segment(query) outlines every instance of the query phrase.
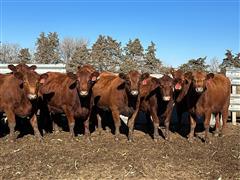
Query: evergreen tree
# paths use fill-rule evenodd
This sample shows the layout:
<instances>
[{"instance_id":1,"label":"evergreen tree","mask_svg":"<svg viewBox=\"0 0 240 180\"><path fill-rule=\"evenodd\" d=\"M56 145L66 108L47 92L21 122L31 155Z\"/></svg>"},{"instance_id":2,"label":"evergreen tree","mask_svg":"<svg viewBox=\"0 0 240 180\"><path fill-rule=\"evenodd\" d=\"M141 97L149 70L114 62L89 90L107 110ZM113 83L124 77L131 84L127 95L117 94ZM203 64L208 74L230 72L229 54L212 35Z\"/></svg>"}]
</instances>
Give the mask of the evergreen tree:
<instances>
[{"instance_id":1,"label":"evergreen tree","mask_svg":"<svg viewBox=\"0 0 240 180\"><path fill-rule=\"evenodd\" d=\"M58 36L56 32L50 32L46 37L44 32L42 32L37 40L36 44L37 48L35 55L35 58L36 62L45 64L52 63L57 63L61 62L60 60L59 45L59 41Z\"/></svg>"},{"instance_id":2,"label":"evergreen tree","mask_svg":"<svg viewBox=\"0 0 240 180\"><path fill-rule=\"evenodd\" d=\"M146 71L150 73L160 73L160 69L162 64L160 60L156 58L156 56L155 51L156 53L155 45L152 41L151 43L148 47L146 51L147 51L145 55L145 62L146 60L145 67Z\"/></svg>"},{"instance_id":3,"label":"evergreen tree","mask_svg":"<svg viewBox=\"0 0 240 180\"><path fill-rule=\"evenodd\" d=\"M88 50L86 45L82 45L82 46L77 48L69 61L68 60L66 67L68 72L69 71L75 71L78 66L81 65L87 64L91 63L90 58L90 54L89 50Z\"/></svg>"},{"instance_id":4,"label":"evergreen tree","mask_svg":"<svg viewBox=\"0 0 240 180\"><path fill-rule=\"evenodd\" d=\"M122 63L129 63L129 61L133 61L132 64L136 64L136 68L139 70L144 71L145 69L145 62L144 55L143 50L144 52L143 46L142 46L140 41L137 37L134 41L130 40L129 41L124 49L125 51L125 61Z\"/></svg>"},{"instance_id":5,"label":"evergreen tree","mask_svg":"<svg viewBox=\"0 0 240 180\"><path fill-rule=\"evenodd\" d=\"M25 64L30 63L31 59L31 54L30 56L29 49L28 48L24 48L20 50L18 55L18 59L19 63L27 63Z\"/></svg>"},{"instance_id":6,"label":"evergreen tree","mask_svg":"<svg viewBox=\"0 0 240 180\"><path fill-rule=\"evenodd\" d=\"M187 62L188 63L183 64L178 68L184 71L184 72L191 71L199 70L203 71L207 71L207 70L209 66L208 64L207 66L205 62L206 58L205 56L204 58L192 59Z\"/></svg>"},{"instance_id":7,"label":"evergreen tree","mask_svg":"<svg viewBox=\"0 0 240 180\"><path fill-rule=\"evenodd\" d=\"M120 66L120 72L122 72L127 73L132 70L139 70L138 68L138 64L134 60L130 58L126 58Z\"/></svg>"},{"instance_id":8,"label":"evergreen tree","mask_svg":"<svg viewBox=\"0 0 240 180\"><path fill-rule=\"evenodd\" d=\"M107 36L100 35L97 40L93 45L92 47L91 58L91 64L97 69L101 71L103 71L103 70L115 72L119 70L122 56L121 45L121 43L119 43L115 40L114 40L109 36L105 37Z\"/></svg>"}]
</instances>

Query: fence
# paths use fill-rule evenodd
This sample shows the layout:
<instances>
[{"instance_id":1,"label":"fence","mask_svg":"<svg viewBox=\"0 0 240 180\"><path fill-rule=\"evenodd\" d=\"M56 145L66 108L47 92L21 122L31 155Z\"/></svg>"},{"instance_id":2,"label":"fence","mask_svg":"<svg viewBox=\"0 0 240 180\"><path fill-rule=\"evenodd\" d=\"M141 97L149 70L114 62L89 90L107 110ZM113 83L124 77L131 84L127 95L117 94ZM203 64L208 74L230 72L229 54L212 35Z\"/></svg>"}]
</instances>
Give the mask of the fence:
<instances>
[{"instance_id":1,"label":"fence","mask_svg":"<svg viewBox=\"0 0 240 180\"><path fill-rule=\"evenodd\" d=\"M237 93L237 89L240 89L240 68L227 68L226 71L226 75L231 81L232 87L232 91L230 101L229 111L231 112L232 124L235 125L236 125L237 116L237 112L239 112L240 114L240 92ZM65 64L35 64L37 67L36 71L40 74L50 71L66 73ZM11 72L8 68L8 64L0 64L0 73L7 73ZM159 78L163 75L160 74L151 74L151 76ZM214 118L212 115L212 119L214 124ZM30 66L34 64L28 64Z\"/></svg>"},{"instance_id":2,"label":"fence","mask_svg":"<svg viewBox=\"0 0 240 180\"><path fill-rule=\"evenodd\" d=\"M234 125L236 125L237 116L237 112L240 112L240 94L237 93L237 86L240 86L240 68L227 68L226 71L226 76L231 80L232 90L231 94L230 101L229 111L231 111L232 123Z\"/></svg>"},{"instance_id":3,"label":"fence","mask_svg":"<svg viewBox=\"0 0 240 180\"><path fill-rule=\"evenodd\" d=\"M49 71L60 72L64 73L66 72L65 65L66 64L28 64L28 66L35 65L37 66L36 72L40 74L45 73ZM9 70L8 68L8 64L0 64L0 73L2 73L2 74L11 72L10 68ZM16 65L18 64L13 64Z\"/></svg>"}]
</instances>

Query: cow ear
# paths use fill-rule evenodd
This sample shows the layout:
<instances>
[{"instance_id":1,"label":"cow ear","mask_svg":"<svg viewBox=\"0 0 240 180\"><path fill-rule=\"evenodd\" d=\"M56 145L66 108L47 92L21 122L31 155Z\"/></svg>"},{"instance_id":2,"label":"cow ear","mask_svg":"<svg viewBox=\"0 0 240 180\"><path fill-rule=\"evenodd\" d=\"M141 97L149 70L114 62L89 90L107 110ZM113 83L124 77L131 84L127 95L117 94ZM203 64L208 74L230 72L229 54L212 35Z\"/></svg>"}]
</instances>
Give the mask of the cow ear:
<instances>
[{"instance_id":1,"label":"cow ear","mask_svg":"<svg viewBox=\"0 0 240 180\"><path fill-rule=\"evenodd\" d=\"M125 84L127 83L124 82L120 84L117 88L117 90L121 90L125 88Z\"/></svg>"},{"instance_id":2,"label":"cow ear","mask_svg":"<svg viewBox=\"0 0 240 180\"><path fill-rule=\"evenodd\" d=\"M72 72L68 72L67 75L68 77L74 80L77 80L77 75Z\"/></svg>"},{"instance_id":3,"label":"cow ear","mask_svg":"<svg viewBox=\"0 0 240 180\"><path fill-rule=\"evenodd\" d=\"M33 65L29 67L29 70L33 71L37 69L37 66L35 65Z\"/></svg>"},{"instance_id":4,"label":"cow ear","mask_svg":"<svg viewBox=\"0 0 240 180\"><path fill-rule=\"evenodd\" d=\"M188 80L192 80L193 78L192 72L188 71L190 72L186 72L184 75L184 79Z\"/></svg>"},{"instance_id":5,"label":"cow ear","mask_svg":"<svg viewBox=\"0 0 240 180\"><path fill-rule=\"evenodd\" d=\"M172 76L174 79L175 75L175 71L174 68L170 68L169 72Z\"/></svg>"},{"instance_id":6,"label":"cow ear","mask_svg":"<svg viewBox=\"0 0 240 180\"><path fill-rule=\"evenodd\" d=\"M11 64L12 65L8 65L8 67L12 72L16 72L17 70L15 66Z\"/></svg>"},{"instance_id":7,"label":"cow ear","mask_svg":"<svg viewBox=\"0 0 240 180\"><path fill-rule=\"evenodd\" d=\"M148 73L143 73L141 76L140 80L142 81L148 78L149 78L150 74Z\"/></svg>"},{"instance_id":8,"label":"cow ear","mask_svg":"<svg viewBox=\"0 0 240 180\"><path fill-rule=\"evenodd\" d=\"M47 78L48 78L48 75L49 74L45 73L40 75L40 79L39 83L42 84L44 84Z\"/></svg>"},{"instance_id":9,"label":"cow ear","mask_svg":"<svg viewBox=\"0 0 240 180\"><path fill-rule=\"evenodd\" d=\"M208 80L214 78L214 74L213 73L209 73L209 75L208 73L206 79Z\"/></svg>"},{"instance_id":10,"label":"cow ear","mask_svg":"<svg viewBox=\"0 0 240 180\"><path fill-rule=\"evenodd\" d=\"M96 71L92 73L91 76L91 81L95 82L100 74L100 73Z\"/></svg>"},{"instance_id":11,"label":"cow ear","mask_svg":"<svg viewBox=\"0 0 240 180\"><path fill-rule=\"evenodd\" d=\"M82 65L80 65L76 68L79 70L81 69Z\"/></svg>"},{"instance_id":12,"label":"cow ear","mask_svg":"<svg viewBox=\"0 0 240 180\"><path fill-rule=\"evenodd\" d=\"M14 78L15 77L20 80L23 80L23 74L19 72L15 72L14 74Z\"/></svg>"},{"instance_id":13,"label":"cow ear","mask_svg":"<svg viewBox=\"0 0 240 180\"><path fill-rule=\"evenodd\" d=\"M73 89L76 88L77 84L77 81L74 81L69 87L69 89Z\"/></svg>"},{"instance_id":14,"label":"cow ear","mask_svg":"<svg viewBox=\"0 0 240 180\"><path fill-rule=\"evenodd\" d=\"M126 80L127 78L126 74L122 73L118 73L120 74L118 76L122 79Z\"/></svg>"}]
</instances>

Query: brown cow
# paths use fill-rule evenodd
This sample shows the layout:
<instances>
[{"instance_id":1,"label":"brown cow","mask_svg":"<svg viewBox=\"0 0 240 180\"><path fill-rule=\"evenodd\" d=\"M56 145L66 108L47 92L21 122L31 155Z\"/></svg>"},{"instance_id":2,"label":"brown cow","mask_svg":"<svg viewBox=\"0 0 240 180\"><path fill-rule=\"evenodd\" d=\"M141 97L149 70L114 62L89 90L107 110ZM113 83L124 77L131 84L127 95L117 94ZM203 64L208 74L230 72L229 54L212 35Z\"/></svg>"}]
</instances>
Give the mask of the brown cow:
<instances>
[{"instance_id":1,"label":"brown cow","mask_svg":"<svg viewBox=\"0 0 240 180\"><path fill-rule=\"evenodd\" d=\"M117 75L107 72L100 74L99 79L93 87L94 102L97 107L101 109L109 109L112 113L113 118L115 127L115 140L118 140L120 134L119 130L121 123L120 118L120 114L122 114L129 117L128 124L129 131L128 138L130 142L132 139L132 135L133 131L134 121L138 112L140 98L139 97L139 88L141 81L141 74L137 71L131 71L126 75L122 73ZM97 115L98 119L98 128L101 129L101 120L99 115Z\"/></svg>"},{"instance_id":2,"label":"brown cow","mask_svg":"<svg viewBox=\"0 0 240 180\"><path fill-rule=\"evenodd\" d=\"M22 117L30 116L31 118L30 122L34 130L34 134L35 134L37 138L41 139L41 137L38 128L37 119L35 114L36 110L32 105L31 100L36 99L37 97L37 90L39 86L41 81L47 77L47 74L39 75L35 72L36 66L29 67L25 64L21 64L16 66L12 65L7 66L14 73L2 75L0 77L0 112L5 112L8 120L8 124L10 131L9 137L11 141L15 141L14 129L16 124L15 115Z\"/></svg>"},{"instance_id":3,"label":"brown cow","mask_svg":"<svg viewBox=\"0 0 240 180\"><path fill-rule=\"evenodd\" d=\"M99 74L92 66L88 65L78 66L78 70L76 75L70 72L66 74L54 72L49 72L48 77L45 83L40 90L40 94L43 98L43 101L47 103L50 113L56 114L57 113L65 113L67 118L71 137L74 137L75 118L81 118L84 120L85 134L90 136L89 125L89 117L91 109L93 102L92 95L92 91L91 89L97 78Z\"/></svg>"},{"instance_id":4,"label":"brown cow","mask_svg":"<svg viewBox=\"0 0 240 180\"><path fill-rule=\"evenodd\" d=\"M144 79L141 85L140 89L141 95L141 99L140 110L145 112L149 112L152 118L154 127L154 140L156 140L160 138L158 130L160 123L159 118L164 119L164 124L166 128L165 134L165 138L166 140L170 140L169 131L169 126L171 118L171 116L174 104L173 97L173 79L167 75L165 75L159 79L151 77L148 77Z\"/></svg>"},{"instance_id":5,"label":"brown cow","mask_svg":"<svg viewBox=\"0 0 240 180\"><path fill-rule=\"evenodd\" d=\"M196 71L186 78L186 82L183 88L183 90L180 94L177 100L179 103L185 96L188 111L190 114L190 120L191 128L189 136L189 141L192 142L194 134L194 130L196 126L195 118L202 115L205 119L204 123L205 131L205 142L209 142L208 136L209 126L211 115L211 113L217 114L222 113L223 125L221 130L221 134L224 134L223 130L225 129L228 116L228 109L230 102L230 98L231 84L228 78L221 74L212 74L214 73L207 74L204 72ZM216 136L219 132L219 122L216 122Z\"/></svg>"}]
</instances>

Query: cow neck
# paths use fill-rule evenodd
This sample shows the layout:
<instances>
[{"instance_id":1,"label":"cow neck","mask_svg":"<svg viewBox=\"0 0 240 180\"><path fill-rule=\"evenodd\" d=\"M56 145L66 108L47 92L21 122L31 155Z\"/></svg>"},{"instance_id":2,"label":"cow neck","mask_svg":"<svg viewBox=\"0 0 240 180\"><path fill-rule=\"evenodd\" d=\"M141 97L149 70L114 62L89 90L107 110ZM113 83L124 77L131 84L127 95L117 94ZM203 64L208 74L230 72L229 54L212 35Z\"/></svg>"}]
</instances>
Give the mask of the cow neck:
<instances>
[{"instance_id":1,"label":"cow neck","mask_svg":"<svg viewBox=\"0 0 240 180\"><path fill-rule=\"evenodd\" d=\"M76 87L77 94L79 101L80 106L85 108L89 108L90 107L90 103L92 92L92 91L90 88L89 94L86 96L85 97L81 96L79 91Z\"/></svg>"},{"instance_id":2,"label":"cow neck","mask_svg":"<svg viewBox=\"0 0 240 180\"><path fill-rule=\"evenodd\" d=\"M131 95L130 92L129 93L126 89L127 92L126 92L128 99L128 107L133 107L135 111L137 103L139 95L135 96Z\"/></svg>"},{"instance_id":3,"label":"cow neck","mask_svg":"<svg viewBox=\"0 0 240 180\"><path fill-rule=\"evenodd\" d=\"M204 92L200 93L197 93L194 87L193 88L193 83L191 83L188 93L186 94L187 98L187 101L188 109L192 109L189 111L196 112L196 108L197 108L196 106L201 97L203 97L205 93L205 89Z\"/></svg>"}]
</instances>

